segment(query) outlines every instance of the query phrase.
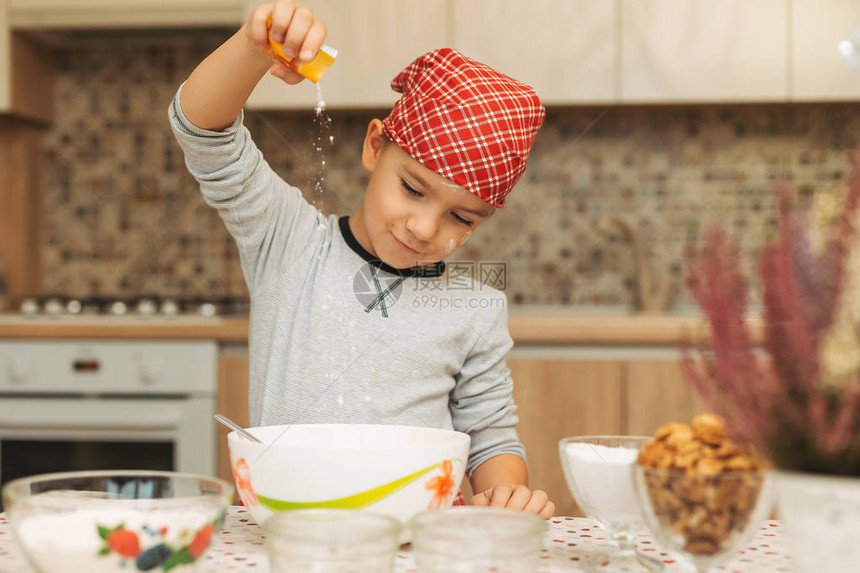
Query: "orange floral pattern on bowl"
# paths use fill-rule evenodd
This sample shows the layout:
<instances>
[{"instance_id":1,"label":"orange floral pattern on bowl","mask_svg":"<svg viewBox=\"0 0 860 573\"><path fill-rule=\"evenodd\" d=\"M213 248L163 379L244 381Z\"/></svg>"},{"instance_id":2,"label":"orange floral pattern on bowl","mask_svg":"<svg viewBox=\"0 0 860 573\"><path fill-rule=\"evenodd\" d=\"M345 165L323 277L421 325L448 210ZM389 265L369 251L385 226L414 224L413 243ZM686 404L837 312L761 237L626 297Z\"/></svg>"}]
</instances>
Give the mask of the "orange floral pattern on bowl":
<instances>
[{"instance_id":1,"label":"orange floral pattern on bowl","mask_svg":"<svg viewBox=\"0 0 860 573\"><path fill-rule=\"evenodd\" d=\"M434 492L433 497L428 505L428 509L439 509L447 506L449 501L454 494L455 481L453 477L453 466L451 460L444 460L440 465L443 474L432 478L426 483L425 488Z\"/></svg>"},{"instance_id":2,"label":"orange floral pattern on bowl","mask_svg":"<svg viewBox=\"0 0 860 573\"><path fill-rule=\"evenodd\" d=\"M236 459L232 466L232 473L237 490L242 501L245 506L256 506L258 503L258 498L252 486L250 468L246 460L240 457Z\"/></svg>"}]
</instances>

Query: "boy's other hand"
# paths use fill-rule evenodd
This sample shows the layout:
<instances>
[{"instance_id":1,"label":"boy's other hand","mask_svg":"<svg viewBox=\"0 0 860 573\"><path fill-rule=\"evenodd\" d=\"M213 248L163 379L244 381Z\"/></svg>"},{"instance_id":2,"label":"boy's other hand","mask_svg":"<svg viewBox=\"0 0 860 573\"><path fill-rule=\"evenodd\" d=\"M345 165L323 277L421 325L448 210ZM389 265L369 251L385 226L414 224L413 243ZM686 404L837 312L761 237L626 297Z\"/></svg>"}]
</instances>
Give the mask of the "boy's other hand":
<instances>
[{"instance_id":1,"label":"boy's other hand","mask_svg":"<svg viewBox=\"0 0 860 573\"><path fill-rule=\"evenodd\" d=\"M293 0L277 0L272 3L262 4L252 12L244 27L250 45L252 49L270 56L269 37L275 42L283 45L283 51L286 56L301 61L310 61L314 59L327 34L326 24L306 6L298 4ZM275 59L268 72L289 84L296 84L302 81L304 77ZM271 31L268 25L268 21L271 16Z\"/></svg>"},{"instance_id":2,"label":"boy's other hand","mask_svg":"<svg viewBox=\"0 0 860 573\"><path fill-rule=\"evenodd\" d=\"M507 485L501 484L474 495L471 500L471 504L476 506L506 508L511 509L521 510L536 514L545 519L552 517L555 511L555 504L549 500L547 494L540 490L531 491L526 485Z\"/></svg>"}]
</instances>

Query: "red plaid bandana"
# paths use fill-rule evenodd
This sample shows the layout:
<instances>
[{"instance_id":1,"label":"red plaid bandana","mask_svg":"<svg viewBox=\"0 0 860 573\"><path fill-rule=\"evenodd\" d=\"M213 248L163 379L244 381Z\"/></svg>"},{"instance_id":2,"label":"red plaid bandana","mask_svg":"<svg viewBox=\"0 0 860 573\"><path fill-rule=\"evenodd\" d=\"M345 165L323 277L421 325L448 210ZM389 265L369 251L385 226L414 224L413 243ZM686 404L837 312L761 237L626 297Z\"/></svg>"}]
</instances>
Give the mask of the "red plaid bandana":
<instances>
[{"instance_id":1,"label":"red plaid bandana","mask_svg":"<svg viewBox=\"0 0 860 573\"><path fill-rule=\"evenodd\" d=\"M531 87L464 56L455 50L446 48L427 53L417 59L393 79L391 87L402 95L383 124L385 133L412 157L428 168L464 187L485 201L497 207L503 207L506 197L525 170L528 156L536 134L544 120L545 110Z\"/></svg>"}]
</instances>

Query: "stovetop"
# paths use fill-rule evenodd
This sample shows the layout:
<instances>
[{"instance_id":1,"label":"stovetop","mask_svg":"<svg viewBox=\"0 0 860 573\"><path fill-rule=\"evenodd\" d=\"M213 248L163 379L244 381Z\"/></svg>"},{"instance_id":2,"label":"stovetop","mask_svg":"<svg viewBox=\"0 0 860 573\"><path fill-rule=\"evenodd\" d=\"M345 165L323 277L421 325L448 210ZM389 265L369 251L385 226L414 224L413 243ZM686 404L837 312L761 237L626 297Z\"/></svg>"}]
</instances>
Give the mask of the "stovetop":
<instances>
[{"instance_id":1,"label":"stovetop","mask_svg":"<svg viewBox=\"0 0 860 573\"><path fill-rule=\"evenodd\" d=\"M73 297L61 295L43 295L23 298L16 310L19 315L27 318L88 317L105 316L139 318L159 317L166 318L185 316L210 317L223 316L246 316L250 309L250 303L247 297L173 297L155 296L123 297Z\"/></svg>"}]
</instances>

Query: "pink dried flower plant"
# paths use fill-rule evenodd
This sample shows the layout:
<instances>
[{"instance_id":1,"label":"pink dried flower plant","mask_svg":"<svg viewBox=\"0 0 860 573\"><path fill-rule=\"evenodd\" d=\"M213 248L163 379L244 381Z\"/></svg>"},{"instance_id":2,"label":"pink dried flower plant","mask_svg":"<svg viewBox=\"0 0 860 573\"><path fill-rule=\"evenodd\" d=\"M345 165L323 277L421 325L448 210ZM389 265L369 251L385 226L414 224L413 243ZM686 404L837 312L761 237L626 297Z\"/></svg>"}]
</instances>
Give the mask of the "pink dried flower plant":
<instances>
[{"instance_id":1,"label":"pink dried flower plant","mask_svg":"<svg viewBox=\"0 0 860 573\"><path fill-rule=\"evenodd\" d=\"M736 247L721 228L715 227L708 232L703 245L686 260L687 286L703 313L710 330L708 338L695 347L690 343L682 344L682 368L708 408L724 416L738 438L751 441L769 455L777 468L819 473L860 476L860 373L854 372L845 383L837 387L823 384L822 343L845 301L846 262L856 241L854 224L860 207L860 161L856 160L836 225L830 229L823 250L812 252L808 213L794 208L795 192L787 185L779 186L779 225L777 235L761 251L758 270L763 292L763 347L757 349L748 325L748 285ZM847 351L860 353L860 346Z\"/></svg>"}]
</instances>

